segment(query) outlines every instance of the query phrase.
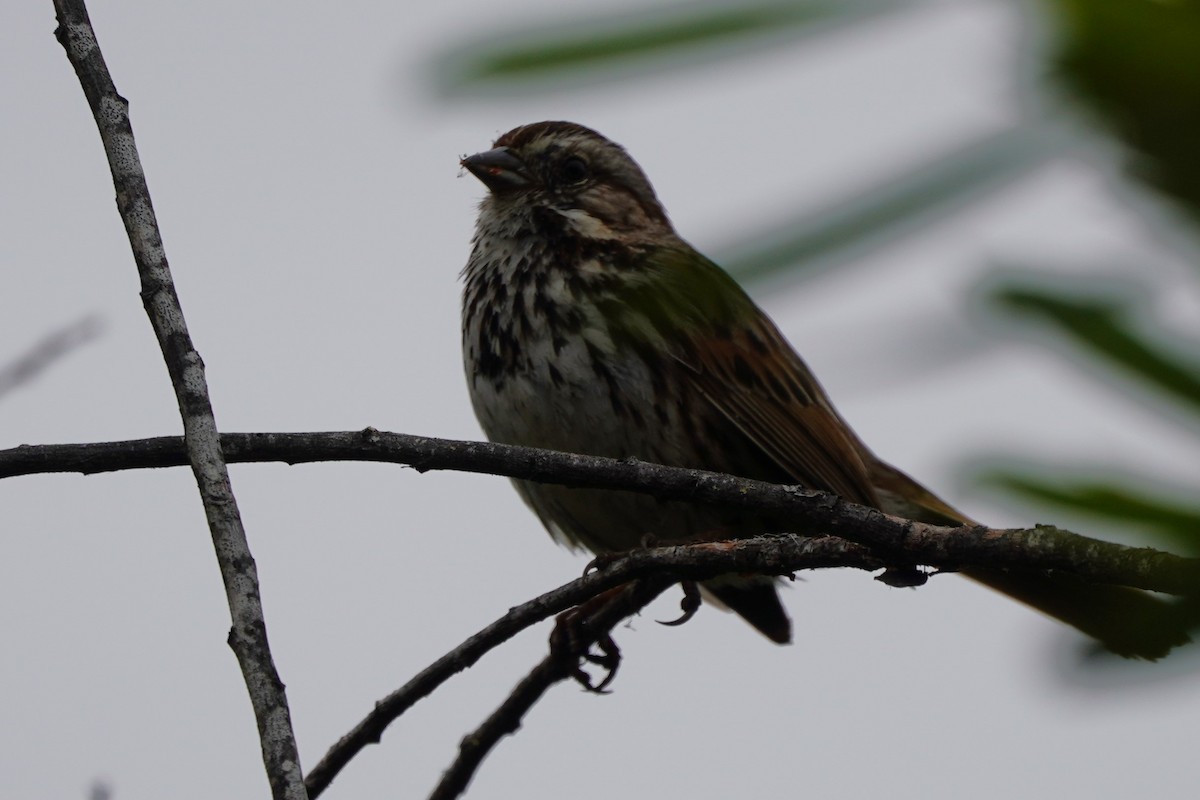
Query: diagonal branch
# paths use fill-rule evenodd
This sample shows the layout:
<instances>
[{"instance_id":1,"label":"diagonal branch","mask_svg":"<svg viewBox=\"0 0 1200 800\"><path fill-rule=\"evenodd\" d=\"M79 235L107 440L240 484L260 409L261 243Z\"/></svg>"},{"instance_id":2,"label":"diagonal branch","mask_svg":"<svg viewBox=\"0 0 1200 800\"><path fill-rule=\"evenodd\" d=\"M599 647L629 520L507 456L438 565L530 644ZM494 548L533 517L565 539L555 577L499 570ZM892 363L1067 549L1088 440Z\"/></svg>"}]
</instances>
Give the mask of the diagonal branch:
<instances>
[{"instance_id":1,"label":"diagonal branch","mask_svg":"<svg viewBox=\"0 0 1200 800\"><path fill-rule=\"evenodd\" d=\"M378 743L385 729L417 702L433 692L454 675L474 665L486 653L532 625L631 580L669 573L673 580L710 578L728 571L728 559L721 554L726 545L709 543L688 546L655 548L630 552L607 564L603 570L593 572L516 607L417 674L403 686L375 704L366 717L336 743L306 777L310 798L317 798L348 763L367 745ZM754 555L743 555L744 565L764 574L786 574L794 570L841 567L877 570L886 565L861 547L834 537L760 537L735 543Z\"/></svg>"},{"instance_id":2,"label":"diagonal branch","mask_svg":"<svg viewBox=\"0 0 1200 800\"><path fill-rule=\"evenodd\" d=\"M54 0L58 23L56 35L77 75L96 122L113 176L118 208L130 242L141 283L141 297L162 352L174 388L183 423L187 457L197 481L225 587L232 620L229 643L239 661L255 712L266 769L274 798L300 800L307 797L284 688L270 656L255 565L251 555L221 449L202 362L190 339L169 267L129 119L127 101L118 94L103 57L83 0Z\"/></svg>"},{"instance_id":3,"label":"diagonal branch","mask_svg":"<svg viewBox=\"0 0 1200 800\"><path fill-rule=\"evenodd\" d=\"M993 529L982 526L941 527L888 516L876 510L847 503L827 494L703 471L489 443L451 440L382 432L369 428L356 432L221 434L222 447L229 462L283 461L289 464L349 460L407 464L421 471L443 469L492 474L577 487L618 489L651 494L659 498L749 509L771 516L784 530L835 535L867 547L897 563L922 564L950 570L972 567L998 568L1029 572L1056 570L1093 582L1119 585L1179 595L1194 594L1200 585L1200 560L1092 539L1047 525L1028 529ZM186 463L180 438L160 438L106 443L27 446L0 451L0 477L53 472L93 473L128 469L177 466Z\"/></svg>"},{"instance_id":4,"label":"diagonal branch","mask_svg":"<svg viewBox=\"0 0 1200 800\"><path fill-rule=\"evenodd\" d=\"M462 739L457 757L430 796L430 800L452 800L463 793L483 760L502 738L517 731L524 716L551 686L572 676L575 672L578 653L597 641L623 619L638 612L674 582L662 574L635 581L587 617L579 628L586 633L586 638L576 638L573 652L556 651L552 646L551 653L520 681L506 700L474 731Z\"/></svg>"}]
</instances>

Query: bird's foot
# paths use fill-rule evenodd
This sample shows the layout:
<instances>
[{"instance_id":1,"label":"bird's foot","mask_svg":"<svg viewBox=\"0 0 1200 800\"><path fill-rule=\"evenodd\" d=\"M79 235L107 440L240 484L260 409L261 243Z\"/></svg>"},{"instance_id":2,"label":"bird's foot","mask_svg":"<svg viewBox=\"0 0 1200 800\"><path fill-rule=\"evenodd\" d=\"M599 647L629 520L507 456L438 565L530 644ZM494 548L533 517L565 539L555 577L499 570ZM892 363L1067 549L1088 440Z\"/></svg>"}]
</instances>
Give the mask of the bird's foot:
<instances>
[{"instance_id":1,"label":"bird's foot","mask_svg":"<svg viewBox=\"0 0 1200 800\"><path fill-rule=\"evenodd\" d=\"M588 618L625 588L616 587L578 606L558 615L555 627L550 636L550 651L563 661L571 663L570 676L587 691L599 694L608 694L607 688L614 679L621 660L620 650L608 632L597 632L590 629ZM582 662L592 663L606 672L598 684L583 668Z\"/></svg>"}]
</instances>

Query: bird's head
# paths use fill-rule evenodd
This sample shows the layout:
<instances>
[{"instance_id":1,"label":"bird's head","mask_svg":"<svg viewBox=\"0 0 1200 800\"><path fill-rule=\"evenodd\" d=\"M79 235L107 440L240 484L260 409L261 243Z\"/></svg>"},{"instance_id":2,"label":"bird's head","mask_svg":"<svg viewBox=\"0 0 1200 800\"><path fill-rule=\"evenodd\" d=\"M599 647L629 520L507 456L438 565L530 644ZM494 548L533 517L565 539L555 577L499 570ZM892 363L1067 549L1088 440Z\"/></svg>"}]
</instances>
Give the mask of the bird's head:
<instances>
[{"instance_id":1,"label":"bird's head","mask_svg":"<svg viewBox=\"0 0 1200 800\"><path fill-rule=\"evenodd\" d=\"M589 239L647 240L673 232L666 215L643 171L622 147L590 129L571 122L548 121L521 126L497 138L492 149L463 158L460 164L483 182L491 192L481 208L481 216L496 215L509 219L530 219L562 226L563 232Z\"/></svg>"}]
</instances>

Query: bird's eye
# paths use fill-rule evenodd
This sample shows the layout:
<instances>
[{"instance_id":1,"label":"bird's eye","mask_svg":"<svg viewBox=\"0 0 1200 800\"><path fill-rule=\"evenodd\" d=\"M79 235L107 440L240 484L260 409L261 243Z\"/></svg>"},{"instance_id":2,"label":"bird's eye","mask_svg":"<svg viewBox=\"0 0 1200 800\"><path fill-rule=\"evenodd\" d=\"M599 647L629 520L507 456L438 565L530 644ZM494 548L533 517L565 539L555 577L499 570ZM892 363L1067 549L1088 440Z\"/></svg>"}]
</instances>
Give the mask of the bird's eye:
<instances>
[{"instance_id":1,"label":"bird's eye","mask_svg":"<svg viewBox=\"0 0 1200 800\"><path fill-rule=\"evenodd\" d=\"M588 164L582 158L575 156L571 156L564 160L560 167L560 176L563 183L568 185L581 183L589 177L590 171Z\"/></svg>"}]
</instances>

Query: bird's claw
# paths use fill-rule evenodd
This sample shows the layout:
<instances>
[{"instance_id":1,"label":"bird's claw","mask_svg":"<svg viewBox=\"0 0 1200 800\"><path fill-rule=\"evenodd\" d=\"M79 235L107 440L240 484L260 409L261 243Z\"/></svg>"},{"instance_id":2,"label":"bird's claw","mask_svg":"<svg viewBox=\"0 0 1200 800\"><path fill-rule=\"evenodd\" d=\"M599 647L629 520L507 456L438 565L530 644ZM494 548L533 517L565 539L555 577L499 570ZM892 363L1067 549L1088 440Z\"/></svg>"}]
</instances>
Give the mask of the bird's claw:
<instances>
[{"instance_id":1,"label":"bird's claw","mask_svg":"<svg viewBox=\"0 0 1200 800\"><path fill-rule=\"evenodd\" d=\"M597 554L585 567L583 574L585 576L594 571L600 571L606 568L611 564L629 555L630 550ZM658 540L653 533L645 533L640 540L640 548L647 549L657 546Z\"/></svg>"},{"instance_id":2,"label":"bird's claw","mask_svg":"<svg viewBox=\"0 0 1200 800\"><path fill-rule=\"evenodd\" d=\"M666 626L679 626L689 621L697 612L701 606L702 602L699 589L695 581L682 581L680 585L683 590L683 597L680 602L682 613L680 617L668 621L656 620L660 624Z\"/></svg>"},{"instance_id":3,"label":"bird's claw","mask_svg":"<svg viewBox=\"0 0 1200 800\"><path fill-rule=\"evenodd\" d=\"M596 555L592 560L587 563L582 575L586 576L594 571L601 571L612 563L625 555L625 553L607 553Z\"/></svg>"},{"instance_id":4,"label":"bird's claw","mask_svg":"<svg viewBox=\"0 0 1200 800\"><path fill-rule=\"evenodd\" d=\"M575 680L587 691L598 694L606 694L610 693L607 688L615 678L621 659L620 651L615 642L610 635L605 634L595 642L599 652L594 654L590 649L582 654L582 659L603 669L606 673L602 680L597 684L593 684L592 678L582 667L577 665L572 674Z\"/></svg>"}]
</instances>

